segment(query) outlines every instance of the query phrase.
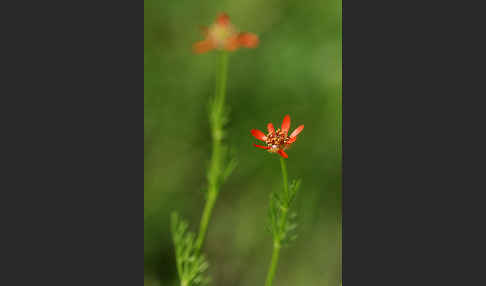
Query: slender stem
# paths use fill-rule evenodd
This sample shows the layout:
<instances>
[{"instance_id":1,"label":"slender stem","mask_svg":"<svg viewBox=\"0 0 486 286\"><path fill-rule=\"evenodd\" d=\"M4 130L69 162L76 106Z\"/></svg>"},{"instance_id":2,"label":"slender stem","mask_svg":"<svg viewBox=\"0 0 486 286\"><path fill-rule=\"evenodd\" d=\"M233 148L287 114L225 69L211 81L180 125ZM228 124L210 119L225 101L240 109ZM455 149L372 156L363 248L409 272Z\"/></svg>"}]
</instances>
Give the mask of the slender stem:
<instances>
[{"instance_id":1,"label":"slender stem","mask_svg":"<svg viewBox=\"0 0 486 286\"><path fill-rule=\"evenodd\" d=\"M287 170L285 160L283 157L280 157L281 169L282 169L283 185L285 194L288 196L288 187Z\"/></svg>"},{"instance_id":2,"label":"slender stem","mask_svg":"<svg viewBox=\"0 0 486 286\"><path fill-rule=\"evenodd\" d=\"M208 192L206 201L201 219L199 231L196 243L196 248L198 252L203 244L214 205L216 201L219 191L219 183L222 171L222 149L223 125L224 107L226 91L228 56L228 52L220 52L218 72L216 79L216 90L214 100L211 106L211 128L213 145L212 143L212 153L209 170L208 179Z\"/></svg>"},{"instance_id":3,"label":"slender stem","mask_svg":"<svg viewBox=\"0 0 486 286\"><path fill-rule=\"evenodd\" d=\"M279 255L281 247L282 233L282 229L286 221L287 217L288 209L282 209L282 215L278 221L278 225L279 233L275 234L274 240L272 257L269 270L267 276L265 286L271 286L275 275L278 263ZM284 193L288 200L289 193L288 190L288 181L287 170L285 160L282 156L280 159L282 173Z\"/></svg>"},{"instance_id":4,"label":"slender stem","mask_svg":"<svg viewBox=\"0 0 486 286\"><path fill-rule=\"evenodd\" d=\"M225 52L221 52L220 56L219 71L219 83L217 83L218 86L216 90L217 94L218 103L217 110L221 118L222 113L225 101L226 89L227 75L228 59L229 53L224 51ZM222 125L218 127L222 128Z\"/></svg>"},{"instance_id":5,"label":"slender stem","mask_svg":"<svg viewBox=\"0 0 486 286\"><path fill-rule=\"evenodd\" d=\"M278 243L274 243L273 251L272 256L271 262L265 285L266 286L271 286L275 275L279 257L280 248L280 244Z\"/></svg>"},{"instance_id":6,"label":"slender stem","mask_svg":"<svg viewBox=\"0 0 486 286\"><path fill-rule=\"evenodd\" d=\"M201 248L204 241L205 236L213 208L216 200L215 196L211 197L213 198L208 197L205 204L200 224L199 232L196 243L196 249L198 252Z\"/></svg>"},{"instance_id":7,"label":"slender stem","mask_svg":"<svg viewBox=\"0 0 486 286\"><path fill-rule=\"evenodd\" d=\"M290 201L288 200L290 195L288 191L288 181L286 163L284 158L280 157L281 168L282 172L283 183L284 193L286 198L286 202ZM283 228L286 222L288 210L289 205L288 207L287 203L285 206L281 206L282 210L282 215L280 218L278 228L280 232L284 231ZM282 240L281 233L279 233L277 238L279 242Z\"/></svg>"}]
</instances>

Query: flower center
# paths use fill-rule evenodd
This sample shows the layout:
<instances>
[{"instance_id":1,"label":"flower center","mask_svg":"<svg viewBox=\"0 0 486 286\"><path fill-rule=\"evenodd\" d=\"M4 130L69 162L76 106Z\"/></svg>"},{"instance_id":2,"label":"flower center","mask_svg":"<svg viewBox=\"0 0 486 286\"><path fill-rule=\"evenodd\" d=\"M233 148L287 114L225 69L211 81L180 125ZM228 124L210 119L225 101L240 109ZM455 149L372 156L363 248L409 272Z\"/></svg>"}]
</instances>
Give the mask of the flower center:
<instances>
[{"instance_id":1,"label":"flower center","mask_svg":"<svg viewBox=\"0 0 486 286\"><path fill-rule=\"evenodd\" d=\"M286 148L287 144L290 139L282 130L278 129L274 132L271 132L267 134L266 144L271 147L268 151L271 152L276 152L279 150L283 150Z\"/></svg>"},{"instance_id":2,"label":"flower center","mask_svg":"<svg viewBox=\"0 0 486 286\"><path fill-rule=\"evenodd\" d=\"M225 25L217 24L215 24L210 27L209 31L209 35L217 45L221 48L224 46L225 42L228 38L232 36L236 33L234 28L229 24Z\"/></svg>"}]
</instances>

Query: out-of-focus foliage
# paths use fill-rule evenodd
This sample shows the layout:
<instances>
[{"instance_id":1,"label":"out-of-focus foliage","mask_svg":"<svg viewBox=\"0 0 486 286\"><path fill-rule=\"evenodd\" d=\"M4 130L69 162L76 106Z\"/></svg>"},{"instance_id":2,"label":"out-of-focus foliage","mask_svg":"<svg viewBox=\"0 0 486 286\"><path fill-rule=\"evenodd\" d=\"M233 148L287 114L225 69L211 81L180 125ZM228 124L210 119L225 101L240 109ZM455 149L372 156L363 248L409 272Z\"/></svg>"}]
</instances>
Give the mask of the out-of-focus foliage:
<instances>
[{"instance_id":1,"label":"out-of-focus foliage","mask_svg":"<svg viewBox=\"0 0 486 286\"><path fill-rule=\"evenodd\" d=\"M251 128L265 129L269 121L279 126L284 115L288 113L292 119L292 130L299 124L306 124L298 140L288 151L287 167L290 178L302 178L301 188L292 209L297 213L298 237L289 248L282 249L274 285L337 285L340 276L339 221L341 210L341 145L340 4L339 0L310 1L274 0L221 1L145 0L144 47L144 250L145 285L178 285L177 271L170 229L170 212L176 211L189 222L189 231L197 232L204 202L207 167L211 150L211 137L208 118L208 101L214 94L217 53L196 55L191 52L192 44L202 38L200 27L211 23L220 11L226 11L234 24L243 30L259 34L260 46L256 49L242 49L230 55L227 88L227 102L230 112L225 139L239 164L223 186L215 206L203 250L211 266L207 271L214 286L246 286L263 285L272 251L272 235L266 229L268 211L271 192L282 187L279 157L252 146L256 141L250 133Z\"/></svg>"},{"instance_id":2,"label":"out-of-focus foliage","mask_svg":"<svg viewBox=\"0 0 486 286\"><path fill-rule=\"evenodd\" d=\"M197 248L195 234L187 231L188 224L178 216L176 212L171 213L171 229L174 245L176 256L176 263L180 281L182 286L187 286L198 285L202 286L207 285L210 280L204 273L209 265L207 261Z\"/></svg>"}]
</instances>

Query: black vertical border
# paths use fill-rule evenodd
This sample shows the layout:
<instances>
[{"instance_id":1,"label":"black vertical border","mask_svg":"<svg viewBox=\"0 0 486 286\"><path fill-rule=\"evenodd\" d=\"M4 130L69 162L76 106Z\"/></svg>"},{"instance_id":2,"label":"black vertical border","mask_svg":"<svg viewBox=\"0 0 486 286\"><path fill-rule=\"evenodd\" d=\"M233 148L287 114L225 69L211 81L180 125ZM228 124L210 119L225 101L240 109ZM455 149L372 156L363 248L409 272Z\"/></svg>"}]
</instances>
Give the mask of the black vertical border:
<instances>
[{"instance_id":1,"label":"black vertical border","mask_svg":"<svg viewBox=\"0 0 486 286\"><path fill-rule=\"evenodd\" d=\"M2 215L2 261L5 266L0 279L0 285L143 285L143 72L143 45L144 3L140 1L25 2L2 3L2 20L7 30L2 39L4 46L1 115L5 126L2 130L2 175L0 204Z\"/></svg>"}]
</instances>

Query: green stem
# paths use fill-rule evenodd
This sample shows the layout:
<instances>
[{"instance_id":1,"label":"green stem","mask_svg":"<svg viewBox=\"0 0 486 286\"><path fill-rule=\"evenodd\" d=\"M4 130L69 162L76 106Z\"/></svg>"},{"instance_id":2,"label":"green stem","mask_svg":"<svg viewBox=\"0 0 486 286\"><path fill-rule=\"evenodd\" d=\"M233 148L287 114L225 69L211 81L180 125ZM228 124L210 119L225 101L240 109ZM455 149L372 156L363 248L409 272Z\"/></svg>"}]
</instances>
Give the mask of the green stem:
<instances>
[{"instance_id":1,"label":"green stem","mask_svg":"<svg viewBox=\"0 0 486 286\"><path fill-rule=\"evenodd\" d=\"M229 55L228 52L221 52L220 56L219 69L219 82L217 82L216 95L216 97L218 101L217 110L219 117L219 119L223 119L221 117L225 101L226 89L227 76L228 58ZM222 125L217 127L222 128Z\"/></svg>"},{"instance_id":2,"label":"green stem","mask_svg":"<svg viewBox=\"0 0 486 286\"><path fill-rule=\"evenodd\" d=\"M285 160L283 157L280 157L280 160L282 172L283 181L284 191L287 196L289 195L288 191L288 187L287 170Z\"/></svg>"},{"instance_id":3,"label":"green stem","mask_svg":"<svg viewBox=\"0 0 486 286\"><path fill-rule=\"evenodd\" d=\"M219 192L219 183L222 171L222 151L223 123L224 109L226 90L228 59L228 52L221 52L219 59L219 70L216 79L216 88L215 97L212 105L211 106L211 128L213 145L212 143L212 153L209 170L208 179L208 194L201 219L199 231L196 243L196 248L198 252L203 245L213 208Z\"/></svg>"},{"instance_id":4,"label":"green stem","mask_svg":"<svg viewBox=\"0 0 486 286\"><path fill-rule=\"evenodd\" d=\"M271 286L275 275L279 257L280 248L280 244L276 242L274 244L271 262L265 285L266 286Z\"/></svg>"},{"instance_id":5,"label":"green stem","mask_svg":"<svg viewBox=\"0 0 486 286\"><path fill-rule=\"evenodd\" d=\"M196 243L196 249L198 252L201 248L204 241L205 236L213 208L216 200L215 196L211 197L208 197L208 198L204 207L203 213L200 224L199 232Z\"/></svg>"},{"instance_id":6,"label":"green stem","mask_svg":"<svg viewBox=\"0 0 486 286\"><path fill-rule=\"evenodd\" d=\"M289 197L290 195L288 191L288 187L287 170L285 160L283 157L280 157L281 168L282 172L283 183L284 193L286 197L286 202L288 202L290 198ZM285 206L281 206L282 214L280 218L278 230L279 228L280 232L285 232L285 230L283 229L286 222L288 210L289 205L285 204ZM277 238L279 242L279 244L282 239L281 235L283 234L279 233Z\"/></svg>"},{"instance_id":7,"label":"green stem","mask_svg":"<svg viewBox=\"0 0 486 286\"><path fill-rule=\"evenodd\" d=\"M267 276L265 286L271 286L275 275L278 263L280 248L281 250L281 246L282 234L281 236L282 229L286 221L287 217L288 210L286 205L286 209L282 209L282 215L278 223L278 229L280 230L278 234L275 234L274 241L272 257L269 270ZM289 193L288 190L288 181L287 170L285 160L282 156L280 159L282 173L284 193L288 200Z\"/></svg>"}]
</instances>

